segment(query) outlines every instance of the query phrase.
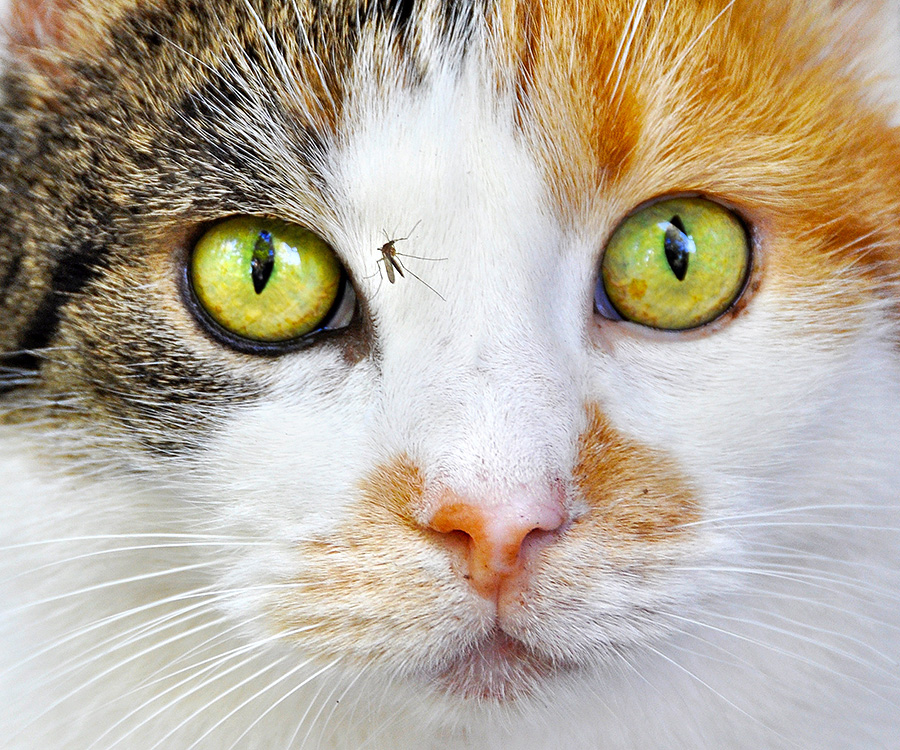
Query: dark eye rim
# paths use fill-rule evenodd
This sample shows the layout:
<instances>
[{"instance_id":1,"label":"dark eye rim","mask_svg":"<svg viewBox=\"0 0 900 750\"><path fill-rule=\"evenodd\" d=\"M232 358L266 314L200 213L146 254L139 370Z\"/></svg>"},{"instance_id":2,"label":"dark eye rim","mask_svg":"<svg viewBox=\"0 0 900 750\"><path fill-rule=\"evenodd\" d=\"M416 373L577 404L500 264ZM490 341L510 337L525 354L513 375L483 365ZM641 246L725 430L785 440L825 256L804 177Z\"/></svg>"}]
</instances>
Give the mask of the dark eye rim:
<instances>
[{"instance_id":1,"label":"dark eye rim","mask_svg":"<svg viewBox=\"0 0 900 750\"><path fill-rule=\"evenodd\" d=\"M211 227L233 218L248 216L252 218L271 219L276 217L235 214L204 223L194 231L180 259L178 279L183 304L191 313L201 330L219 344L246 354L274 357L305 349L324 341L345 336L349 329L354 329L360 317L360 305L359 296L345 267L342 262L338 292L330 309L316 329L296 338L278 342L265 342L241 337L229 331L211 317L198 298L191 277L191 261L196 244ZM349 325L336 329L328 328L344 302L347 294L352 294L354 307Z\"/></svg>"},{"instance_id":2,"label":"dark eye rim","mask_svg":"<svg viewBox=\"0 0 900 750\"><path fill-rule=\"evenodd\" d=\"M759 275L762 258L760 233L756 222L752 221L744 210L731 201L716 195L695 191L685 191L659 195L642 202L619 219L612 227L603 241L596 263L596 272L592 296L594 317L610 323L622 323L639 330L683 337L699 331L708 330L736 317L744 309L759 286ZM739 290L731 304L713 319L689 328L677 329L655 327L627 319L618 312L609 299L603 282L602 269L603 260L610 241L617 231L628 219L655 204L670 200L697 198L715 204L728 211L741 224L747 243L749 257L746 271ZM598 292L602 289L602 310L598 309Z\"/></svg>"}]
</instances>

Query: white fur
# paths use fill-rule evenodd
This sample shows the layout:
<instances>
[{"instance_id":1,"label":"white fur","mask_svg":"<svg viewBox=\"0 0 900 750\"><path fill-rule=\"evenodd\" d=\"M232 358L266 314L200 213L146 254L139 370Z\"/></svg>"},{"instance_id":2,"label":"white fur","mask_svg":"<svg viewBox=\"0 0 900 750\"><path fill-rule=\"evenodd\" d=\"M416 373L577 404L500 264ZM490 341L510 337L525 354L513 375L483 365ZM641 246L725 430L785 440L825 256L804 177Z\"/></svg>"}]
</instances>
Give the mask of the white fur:
<instances>
[{"instance_id":1,"label":"white fur","mask_svg":"<svg viewBox=\"0 0 900 750\"><path fill-rule=\"evenodd\" d=\"M895 746L900 713L900 624L898 556L900 529L900 364L886 312L876 301L826 314L784 285L765 285L743 315L707 334L666 335L591 317L598 247L555 219L542 171L514 131L511 102L496 101L473 64L461 70L452 60L415 92L357 81L341 144L327 167L338 205L330 237L359 282L374 322L378 352L352 367L328 349L305 350L272 360L266 398L236 410L197 454L158 462L139 457L143 474L121 471L100 455L78 458L83 433L62 434L21 426L0 426L0 527L3 531L0 712L4 748L40 748L350 748L597 749L886 748ZM673 554L664 577L635 585L620 571L600 570L569 588L541 582L538 601L518 614L521 627L565 653L596 655L597 644L617 627L630 628L641 647L597 665L588 675L549 682L539 699L509 708L470 706L436 692L416 678L491 618L483 602L452 574L448 557L425 545L383 551L401 557L394 575L434 583L412 591L409 631L377 636L389 657L367 663L321 655L313 632L286 644L273 617L280 589L305 567L296 545L370 530L358 521L359 485L374 467L403 453L423 467L430 481L469 496L570 478L586 402L599 402L615 430L644 445L666 451L700 491L704 509L694 545ZM382 236L410 236L397 251L446 260L403 260L426 284L408 275L391 285L376 272ZM665 611L670 633L640 622L617 625L614 616L636 602ZM370 606L387 617L397 609L387 595ZM201 604L179 620L162 617Z\"/></svg>"}]
</instances>

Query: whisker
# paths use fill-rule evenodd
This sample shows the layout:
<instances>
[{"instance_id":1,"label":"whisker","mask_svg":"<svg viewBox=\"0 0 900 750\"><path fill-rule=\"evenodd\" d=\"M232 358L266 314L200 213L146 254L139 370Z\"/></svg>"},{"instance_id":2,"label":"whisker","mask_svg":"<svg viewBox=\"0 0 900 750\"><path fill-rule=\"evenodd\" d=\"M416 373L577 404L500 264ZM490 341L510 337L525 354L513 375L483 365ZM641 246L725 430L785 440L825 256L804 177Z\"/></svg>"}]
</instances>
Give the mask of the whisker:
<instances>
[{"instance_id":1,"label":"whisker","mask_svg":"<svg viewBox=\"0 0 900 750\"><path fill-rule=\"evenodd\" d=\"M236 544L252 546L265 544L263 542L251 540L245 540L239 537L207 534L163 533L130 533L126 534L106 534L63 537L0 546L0 552L54 545L100 541L136 540L153 539L194 540L202 540L204 545L228 542ZM185 546L191 546L185 542Z\"/></svg>"},{"instance_id":2,"label":"whisker","mask_svg":"<svg viewBox=\"0 0 900 750\"><path fill-rule=\"evenodd\" d=\"M252 644L235 651L241 654L252 652L247 658L207 678L187 691L178 695L173 699L144 718L107 747L113 748L138 731L145 725L197 692L249 664L259 657L257 644ZM218 700L239 689L260 675L274 668L287 659L286 656L263 667L256 672L238 682L183 720L157 741L150 749L158 747L200 713ZM135 715L172 691L188 683L200 675L191 675L173 687L156 694L132 711L117 724ZM201 672L208 672L227 661L231 657L223 657L222 659ZM94 744L108 734L108 729Z\"/></svg>"},{"instance_id":3,"label":"whisker","mask_svg":"<svg viewBox=\"0 0 900 750\"><path fill-rule=\"evenodd\" d=\"M152 679L144 680L136 687L121 696L126 697L143 691L184 674L188 675L174 684L154 693L151 697L127 713L111 726L99 737L98 741L154 703L184 686L214 671L227 662L250 653L250 657L229 669L223 674L227 674L249 663L255 658L253 652L278 639L273 637L259 640L238 646L195 663L167 673L163 672L166 667L159 668L153 675L160 675ZM203 683L182 696L180 696L144 721L149 721L176 704L183 698L205 687L207 683ZM203 643L215 642L218 638L212 638ZM130 731L136 731L137 726Z\"/></svg>"},{"instance_id":4,"label":"whisker","mask_svg":"<svg viewBox=\"0 0 900 750\"><path fill-rule=\"evenodd\" d=\"M320 737L324 735L327 728L338 708L342 700L345 700L350 691L362 677L368 666L368 663L357 669L356 674L344 688L338 697L334 702L330 711L326 718L320 733ZM296 736L296 731L290 741L286 750L289 750ZM234 748L229 749L234 750Z\"/></svg>"},{"instance_id":5,"label":"whisker","mask_svg":"<svg viewBox=\"0 0 900 750\"><path fill-rule=\"evenodd\" d=\"M855 593L851 590L842 589L823 585L837 583L846 584L846 581L836 580L825 575L806 574L801 568L801 572L794 571L790 574L775 570L767 570L736 566L713 566L705 567L677 566L677 569L686 572L712 572L759 576L792 583L801 583L811 588L818 589L830 593ZM869 583L866 589L874 593L882 594L892 600L897 601L900 597L887 589L875 588ZM858 587L858 582L853 581L854 585Z\"/></svg>"},{"instance_id":6,"label":"whisker","mask_svg":"<svg viewBox=\"0 0 900 750\"><path fill-rule=\"evenodd\" d=\"M154 750L162 745L182 728L227 696L241 689L262 675L273 670L288 661L288 657L284 656L257 670L248 676L222 691L188 716L171 729L148 749ZM211 682L221 678L221 673L212 678L200 687L204 687ZM196 747L195 743L189 747Z\"/></svg>"},{"instance_id":7,"label":"whisker","mask_svg":"<svg viewBox=\"0 0 900 750\"><path fill-rule=\"evenodd\" d=\"M325 707L334 693L336 686L333 686L326 697L320 701L320 697L326 683L323 683L316 692L312 699L308 701L307 708L301 720L300 727L305 722L310 710L316 703L320 703L320 707L309 723L309 727L300 747L306 746L320 716ZM331 666L334 666L340 660L335 660Z\"/></svg>"},{"instance_id":8,"label":"whisker","mask_svg":"<svg viewBox=\"0 0 900 750\"><path fill-rule=\"evenodd\" d=\"M25 577L63 565L79 561L124 553L142 551L182 549L204 547L214 547L221 548L229 546L241 548L246 544L242 542L236 542L231 545L227 545L220 542L193 542L191 543L175 543L144 545L135 545L124 547L116 547L97 550L54 560L50 562L22 571L1 581L3 583L12 581L18 578ZM252 546L261 546L260 542Z\"/></svg>"},{"instance_id":9,"label":"whisker","mask_svg":"<svg viewBox=\"0 0 900 750\"><path fill-rule=\"evenodd\" d=\"M237 747L241 740L272 711L291 696L310 682L331 669L339 663L340 659L336 659L318 670L294 686L255 718L236 739L228 750L232 750ZM310 658L290 670L277 680L273 681L243 702L228 714L221 719L186 750L190 750L215 729L239 710L283 681L290 678L311 663L314 659Z\"/></svg>"},{"instance_id":10,"label":"whisker","mask_svg":"<svg viewBox=\"0 0 900 750\"><path fill-rule=\"evenodd\" d=\"M215 605L215 601L204 601L136 626L127 630L119 632L107 639L95 642L93 646L77 656L64 662L54 669L46 673L44 683L56 680L83 669L89 665L110 656L116 652L132 647L150 637L157 636L174 627L182 628L190 621L208 614ZM193 634L197 630L205 629L223 621L219 619L199 626L191 630L179 630L177 635L164 641L155 643L151 648L133 654L121 662L117 663L116 667L123 666L159 648Z\"/></svg>"},{"instance_id":11,"label":"whisker","mask_svg":"<svg viewBox=\"0 0 900 750\"><path fill-rule=\"evenodd\" d=\"M74 597L132 583L143 582L150 580L176 575L197 570L209 569L218 566L218 562L205 562L201 563L195 563L165 570L139 574L111 581L95 584L72 591L30 602L10 611L15 614L31 608L57 602Z\"/></svg>"},{"instance_id":12,"label":"whisker","mask_svg":"<svg viewBox=\"0 0 900 750\"><path fill-rule=\"evenodd\" d=\"M743 513L707 518L679 524L678 528L687 528L715 524L730 524L734 521L738 521L754 519L764 519L804 513L820 513L827 511L873 512L880 511L892 514L897 514L897 506L886 504L868 504L836 503L828 504L807 505L757 510ZM883 526L874 526L870 528L881 530ZM857 528L852 524L850 528Z\"/></svg>"},{"instance_id":13,"label":"whisker","mask_svg":"<svg viewBox=\"0 0 900 750\"><path fill-rule=\"evenodd\" d=\"M617 49L614 56L613 61L604 84L608 85L614 72L616 73L616 78L609 97L610 102L616 101L616 97L619 87L628 59L632 43L646 11L647 0L635 0Z\"/></svg>"},{"instance_id":14,"label":"whisker","mask_svg":"<svg viewBox=\"0 0 900 750\"><path fill-rule=\"evenodd\" d=\"M878 695L865 681L856 679L834 668L803 655L758 639L702 621L669 613L668 617L694 626L701 627L728 637L758 646L844 679L850 679L865 688L874 695ZM706 616L713 616L726 621L747 625L752 625L767 631L786 636L804 643L826 649L830 653L841 656L857 664L874 669L893 677L891 672L883 666L863 660L845 651L804 636L797 632L766 624L761 621L727 616L709 612ZM842 635L824 629L810 628L828 635ZM796 625L809 628L807 624L792 621L787 618L779 618ZM891 661L888 657L875 651L875 653L886 661ZM753 609L751 610L769 614L766 610ZM693 635L688 631L681 630L686 635ZM708 641L704 641L708 645L712 645ZM867 645L857 641L861 645Z\"/></svg>"},{"instance_id":15,"label":"whisker","mask_svg":"<svg viewBox=\"0 0 900 750\"><path fill-rule=\"evenodd\" d=\"M726 6L710 21L704 29L692 39L688 45L684 48L679 56L669 68L670 73L674 74L678 72L685 61L697 45L709 32L720 19L723 16L730 11L734 4L735 0L730 0Z\"/></svg>"},{"instance_id":16,"label":"whisker","mask_svg":"<svg viewBox=\"0 0 900 750\"><path fill-rule=\"evenodd\" d=\"M296 0L290 0L295 17L298 36L302 41L304 49L308 51L321 91L327 97L330 108L333 110L337 110L337 103L327 81L326 74L321 60L319 56L315 54L313 45L309 37L306 25L303 21L301 13Z\"/></svg>"},{"instance_id":17,"label":"whisker","mask_svg":"<svg viewBox=\"0 0 900 750\"><path fill-rule=\"evenodd\" d=\"M191 629L179 631L177 634L162 642L154 644L150 647L121 661L94 675L54 701L46 706L37 714L32 719L28 724L31 725L53 712L58 707L107 677L128 664L181 639L189 637L198 631L206 627L212 627L224 621L224 617L219 620Z\"/></svg>"},{"instance_id":18,"label":"whisker","mask_svg":"<svg viewBox=\"0 0 900 750\"><path fill-rule=\"evenodd\" d=\"M700 677L652 645L647 645L648 649L709 691L714 696L756 724L764 728L776 736L783 740L787 739L783 734L779 732L773 727L748 712L729 699Z\"/></svg>"},{"instance_id":19,"label":"whisker","mask_svg":"<svg viewBox=\"0 0 900 750\"><path fill-rule=\"evenodd\" d=\"M128 610L105 617L73 631L67 632L65 636L54 641L50 644L33 652L27 657L9 667L4 673L26 666L30 662L96 630L132 616L148 611L155 608L183 600L201 597L208 597L210 592L214 590L210 585L189 592L181 593L132 608Z\"/></svg>"}]
</instances>

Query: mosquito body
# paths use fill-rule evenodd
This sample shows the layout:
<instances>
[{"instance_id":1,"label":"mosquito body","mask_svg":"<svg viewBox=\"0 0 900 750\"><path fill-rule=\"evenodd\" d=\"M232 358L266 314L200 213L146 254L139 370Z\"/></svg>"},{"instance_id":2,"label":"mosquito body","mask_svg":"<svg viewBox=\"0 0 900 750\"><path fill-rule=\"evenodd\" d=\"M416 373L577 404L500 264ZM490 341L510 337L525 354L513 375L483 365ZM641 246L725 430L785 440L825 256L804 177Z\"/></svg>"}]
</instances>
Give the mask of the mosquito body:
<instances>
[{"instance_id":1,"label":"mosquito body","mask_svg":"<svg viewBox=\"0 0 900 750\"><path fill-rule=\"evenodd\" d=\"M440 293L402 263L401 257L427 261L440 261L447 260L447 258L431 258L401 253L396 250L395 243L407 240L410 236L392 239L384 232L386 241L377 251L381 254L375 264L383 264L388 280L391 284L395 283L398 275L402 278L408 273L417 280L436 294L443 300L445 299Z\"/></svg>"},{"instance_id":2,"label":"mosquito body","mask_svg":"<svg viewBox=\"0 0 900 750\"><path fill-rule=\"evenodd\" d=\"M404 240L408 238L396 238L398 239L389 240L383 245L379 249L381 256L377 262L383 263L389 283L395 283L396 279L395 271L400 277L404 277L404 272L403 267L398 257L395 247L395 242Z\"/></svg>"}]
</instances>

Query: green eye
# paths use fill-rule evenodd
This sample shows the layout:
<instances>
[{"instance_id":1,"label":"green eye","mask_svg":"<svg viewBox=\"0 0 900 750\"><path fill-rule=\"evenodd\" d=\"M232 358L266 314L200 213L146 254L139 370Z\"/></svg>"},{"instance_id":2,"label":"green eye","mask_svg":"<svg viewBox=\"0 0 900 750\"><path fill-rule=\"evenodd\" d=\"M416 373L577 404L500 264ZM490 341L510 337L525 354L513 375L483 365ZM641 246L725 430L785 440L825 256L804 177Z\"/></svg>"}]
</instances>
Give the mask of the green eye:
<instances>
[{"instance_id":1,"label":"green eye","mask_svg":"<svg viewBox=\"0 0 900 750\"><path fill-rule=\"evenodd\" d=\"M342 268L334 252L321 238L304 228L280 221L247 217L227 219L209 229L195 245L190 263L190 278L197 300L209 316L225 330L241 338L267 343L279 343L298 338L320 327L334 307L342 285Z\"/></svg>"},{"instance_id":2,"label":"green eye","mask_svg":"<svg viewBox=\"0 0 900 750\"><path fill-rule=\"evenodd\" d=\"M598 308L601 312L606 298L621 318L654 328L677 330L693 328L712 321L727 310L741 294L750 264L750 250L744 227L734 214L717 204L700 198L679 198L654 203L627 218L616 230L608 244L602 261L601 278L596 295Z\"/></svg>"}]
</instances>

